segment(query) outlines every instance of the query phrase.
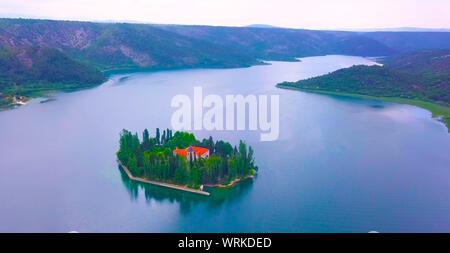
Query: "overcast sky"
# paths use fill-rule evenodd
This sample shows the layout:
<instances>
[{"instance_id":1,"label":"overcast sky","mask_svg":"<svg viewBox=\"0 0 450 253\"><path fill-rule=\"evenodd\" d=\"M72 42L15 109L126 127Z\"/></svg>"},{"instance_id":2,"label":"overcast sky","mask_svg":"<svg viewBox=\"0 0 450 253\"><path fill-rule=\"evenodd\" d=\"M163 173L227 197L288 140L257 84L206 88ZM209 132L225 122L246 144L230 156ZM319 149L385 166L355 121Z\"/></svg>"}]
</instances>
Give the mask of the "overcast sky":
<instances>
[{"instance_id":1,"label":"overcast sky","mask_svg":"<svg viewBox=\"0 0 450 253\"><path fill-rule=\"evenodd\" d=\"M370 1L362 0L113 0L0 0L0 17L21 17L72 20L111 21L130 21L152 23L221 25L230 26L243 26L251 24L266 24L283 27L317 29L344 29L410 27L450 28L450 0L374 0Z\"/></svg>"}]
</instances>

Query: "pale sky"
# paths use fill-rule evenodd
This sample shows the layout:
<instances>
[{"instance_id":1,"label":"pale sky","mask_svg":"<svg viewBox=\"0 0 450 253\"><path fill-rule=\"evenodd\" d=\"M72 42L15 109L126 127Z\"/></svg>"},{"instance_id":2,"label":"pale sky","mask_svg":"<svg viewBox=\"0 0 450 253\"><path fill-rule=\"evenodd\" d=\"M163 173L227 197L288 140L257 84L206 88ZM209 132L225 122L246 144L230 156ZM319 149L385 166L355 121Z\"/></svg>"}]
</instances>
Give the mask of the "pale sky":
<instances>
[{"instance_id":1,"label":"pale sky","mask_svg":"<svg viewBox=\"0 0 450 253\"><path fill-rule=\"evenodd\" d=\"M6 0L0 0L0 17L16 17L92 21L127 21L169 24L183 24L237 26L243 26L251 24L266 24L283 27L314 29L344 29L415 27L438 28L450 28L450 0L320 0Z\"/></svg>"}]
</instances>

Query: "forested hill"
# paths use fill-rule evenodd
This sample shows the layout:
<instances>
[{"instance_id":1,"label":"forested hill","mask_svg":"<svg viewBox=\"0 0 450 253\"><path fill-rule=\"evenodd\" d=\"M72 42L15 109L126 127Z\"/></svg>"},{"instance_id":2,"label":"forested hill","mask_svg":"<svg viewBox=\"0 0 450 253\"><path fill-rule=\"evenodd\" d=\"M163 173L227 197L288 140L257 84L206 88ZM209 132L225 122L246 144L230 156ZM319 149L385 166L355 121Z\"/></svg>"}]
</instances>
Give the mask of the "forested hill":
<instances>
[{"instance_id":1,"label":"forested hill","mask_svg":"<svg viewBox=\"0 0 450 253\"><path fill-rule=\"evenodd\" d=\"M404 53L408 52L421 50L426 49L449 49L450 37L450 32L433 32L370 32L362 33L364 36L375 40L383 44L392 49L398 53Z\"/></svg>"},{"instance_id":2,"label":"forested hill","mask_svg":"<svg viewBox=\"0 0 450 253\"><path fill-rule=\"evenodd\" d=\"M450 50L446 49L442 50L425 50L412 52L398 55L394 55L386 58L381 61L386 66L396 70L411 73L415 73L435 75L446 75L450 74Z\"/></svg>"},{"instance_id":3,"label":"forested hill","mask_svg":"<svg viewBox=\"0 0 450 253\"><path fill-rule=\"evenodd\" d=\"M311 91L324 92L332 92L348 94L356 94L380 97L400 98L437 103L436 107L431 108L423 106L431 110L438 108L439 112L435 111L435 115L442 115L448 125L450 117L450 50L425 50L387 57L383 60L384 66L354 66L349 68L338 70L329 74L296 82L285 82L278 85L280 87L289 87Z\"/></svg>"},{"instance_id":4,"label":"forested hill","mask_svg":"<svg viewBox=\"0 0 450 253\"><path fill-rule=\"evenodd\" d=\"M331 54L358 55L359 56L373 56L390 55L396 51L375 40L360 34L349 32L319 31L296 29L274 28L269 29L253 27L224 27L202 26L162 25L158 25L159 28L185 36L206 41L229 48L244 52L258 59L271 60L295 60L296 57L313 56Z\"/></svg>"},{"instance_id":5,"label":"forested hill","mask_svg":"<svg viewBox=\"0 0 450 253\"><path fill-rule=\"evenodd\" d=\"M0 19L0 106L9 106L13 101L13 96L28 96L38 91L80 88L99 84L105 80L104 71L118 69L163 69L205 67L244 67L259 63L256 59L243 52L169 32L150 25L128 24L113 24L82 22L20 19Z\"/></svg>"},{"instance_id":6,"label":"forested hill","mask_svg":"<svg viewBox=\"0 0 450 253\"><path fill-rule=\"evenodd\" d=\"M104 23L23 19L0 19L0 56L2 71L0 78L0 104L7 95L23 95L23 91L29 92L35 89L53 89L93 85L103 82L103 71L119 69L149 69L153 70L164 69L206 67L245 67L260 63L261 60L295 60L296 57L335 54L366 56L391 55L401 50L403 44L412 49L423 48L429 45L433 48L450 48L450 33L385 33L379 34L275 28L269 29L253 27L227 27Z\"/></svg>"},{"instance_id":7,"label":"forested hill","mask_svg":"<svg viewBox=\"0 0 450 253\"><path fill-rule=\"evenodd\" d=\"M16 48L11 48L0 46L0 92L15 94L26 95L30 92L49 89L70 88L81 88L100 83L105 79L104 74L87 64L76 61L68 57L56 49L31 46Z\"/></svg>"}]
</instances>

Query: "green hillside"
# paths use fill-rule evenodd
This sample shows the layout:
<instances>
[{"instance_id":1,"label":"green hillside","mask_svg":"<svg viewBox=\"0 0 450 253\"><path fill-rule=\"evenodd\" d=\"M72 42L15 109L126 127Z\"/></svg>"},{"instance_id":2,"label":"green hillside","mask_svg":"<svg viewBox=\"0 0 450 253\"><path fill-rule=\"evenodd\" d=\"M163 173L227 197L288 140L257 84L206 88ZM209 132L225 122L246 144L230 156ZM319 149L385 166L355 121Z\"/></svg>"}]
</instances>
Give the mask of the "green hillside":
<instances>
[{"instance_id":1,"label":"green hillside","mask_svg":"<svg viewBox=\"0 0 450 253\"><path fill-rule=\"evenodd\" d=\"M0 92L4 95L0 97L16 95L28 96L35 92L60 89L75 89L87 87L101 83L105 80L104 74L91 66L74 60L57 50L52 48L34 47L10 48L0 46Z\"/></svg>"},{"instance_id":2,"label":"green hillside","mask_svg":"<svg viewBox=\"0 0 450 253\"><path fill-rule=\"evenodd\" d=\"M295 82L286 82L278 84L278 87L285 88L291 88L314 92L333 94L338 94L367 97L417 105L431 110L435 116L443 116L444 121L449 126L450 118L450 73L449 69L450 59L450 50L427 50L388 57L383 60L385 66L355 66L348 68L338 70L329 74Z\"/></svg>"},{"instance_id":3,"label":"green hillside","mask_svg":"<svg viewBox=\"0 0 450 253\"><path fill-rule=\"evenodd\" d=\"M206 41L241 51L246 52L256 58L268 60L293 60L297 57L312 56L330 54L359 55L357 56L371 56L390 55L395 51L380 42L355 33L349 32L319 31L296 29L273 28L269 29L264 28L244 27L223 27L199 26L160 25L158 27L181 35Z\"/></svg>"}]
</instances>

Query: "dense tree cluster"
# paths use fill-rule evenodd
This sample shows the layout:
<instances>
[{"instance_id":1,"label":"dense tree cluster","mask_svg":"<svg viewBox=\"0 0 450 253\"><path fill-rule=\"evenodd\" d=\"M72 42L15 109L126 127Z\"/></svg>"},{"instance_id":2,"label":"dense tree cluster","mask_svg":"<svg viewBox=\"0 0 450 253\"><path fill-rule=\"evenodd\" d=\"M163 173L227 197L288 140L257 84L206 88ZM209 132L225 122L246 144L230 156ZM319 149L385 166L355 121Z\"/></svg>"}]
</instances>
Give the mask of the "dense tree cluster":
<instances>
[{"instance_id":1,"label":"dense tree cluster","mask_svg":"<svg viewBox=\"0 0 450 253\"><path fill-rule=\"evenodd\" d=\"M232 180L242 178L252 174L258 169L254 162L254 151L250 145L248 148L244 141L240 141L238 147L234 147L229 143L221 140L216 142L210 137L201 141L197 140L193 134L185 132L178 131L174 133L169 129L161 131L157 127L155 137L151 137L147 129L144 130L142 136L142 142L139 138L137 133L133 134L126 130L122 130L120 137L120 148L117 154L118 159L129 169L133 176L146 178L152 180L176 183L196 188L203 184L227 184ZM200 158L189 160L184 156L173 154L173 150L177 148L183 149L191 146L196 146L210 149L210 156L206 159Z\"/></svg>"},{"instance_id":2,"label":"dense tree cluster","mask_svg":"<svg viewBox=\"0 0 450 253\"><path fill-rule=\"evenodd\" d=\"M11 48L0 46L0 101L0 105L6 104L5 97L16 95L29 96L35 93L52 90L86 88L100 83L105 80L104 74L93 67L70 58L63 53L55 49L49 48L37 47ZM26 61L30 63L30 66L25 65L20 61Z\"/></svg>"},{"instance_id":3,"label":"dense tree cluster","mask_svg":"<svg viewBox=\"0 0 450 253\"><path fill-rule=\"evenodd\" d=\"M380 97L394 97L419 100L433 102L448 106L450 102L450 75L425 75L411 74L394 70L388 67L359 65L344 69L341 69L326 75L298 81L299 82L285 82L278 85L283 86L287 86L314 91L314 90L366 95Z\"/></svg>"}]
</instances>

